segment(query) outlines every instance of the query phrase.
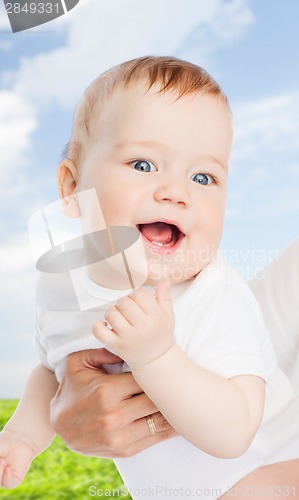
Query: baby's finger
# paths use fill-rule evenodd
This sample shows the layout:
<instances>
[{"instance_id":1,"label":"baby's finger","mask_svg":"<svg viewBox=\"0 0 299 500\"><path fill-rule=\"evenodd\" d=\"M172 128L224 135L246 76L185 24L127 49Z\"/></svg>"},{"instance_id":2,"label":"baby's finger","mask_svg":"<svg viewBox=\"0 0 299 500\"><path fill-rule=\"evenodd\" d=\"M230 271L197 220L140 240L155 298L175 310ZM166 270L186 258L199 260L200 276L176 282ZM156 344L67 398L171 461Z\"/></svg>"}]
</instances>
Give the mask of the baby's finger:
<instances>
[{"instance_id":1,"label":"baby's finger","mask_svg":"<svg viewBox=\"0 0 299 500\"><path fill-rule=\"evenodd\" d=\"M96 338L102 342L107 347L112 350L115 349L118 343L118 335L106 325L103 321L98 320L93 323L92 328L92 332Z\"/></svg>"},{"instance_id":2,"label":"baby's finger","mask_svg":"<svg viewBox=\"0 0 299 500\"><path fill-rule=\"evenodd\" d=\"M164 310L168 312L172 312L173 310L171 293L170 288L170 284L169 280L164 280L160 282L159 282L156 288L156 297L157 301Z\"/></svg>"},{"instance_id":3,"label":"baby's finger","mask_svg":"<svg viewBox=\"0 0 299 500\"><path fill-rule=\"evenodd\" d=\"M115 305L116 309L127 321L131 326L135 325L137 322L141 320L143 315L144 315L144 312L136 302L130 296L126 296L117 300L116 304Z\"/></svg>"},{"instance_id":4,"label":"baby's finger","mask_svg":"<svg viewBox=\"0 0 299 500\"><path fill-rule=\"evenodd\" d=\"M122 334L126 334L126 333L131 326L129 322L118 309L114 306L106 310L104 317L106 321L110 324L113 330L117 335L121 336Z\"/></svg>"},{"instance_id":5,"label":"baby's finger","mask_svg":"<svg viewBox=\"0 0 299 500\"><path fill-rule=\"evenodd\" d=\"M129 298L137 304L144 313L149 314L153 314L155 310L157 304L156 303L156 299L154 293L154 291L149 291L142 288L138 288L140 289L133 290L135 291L129 294Z\"/></svg>"},{"instance_id":6,"label":"baby's finger","mask_svg":"<svg viewBox=\"0 0 299 500\"><path fill-rule=\"evenodd\" d=\"M15 488L21 484L24 478L25 473L23 477L20 477L15 473L11 467L7 465L4 469L3 473L2 482L3 487L7 489L11 489Z\"/></svg>"},{"instance_id":7,"label":"baby's finger","mask_svg":"<svg viewBox=\"0 0 299 500\"><path fill-rule=\"evenodd\" d=\"M5 462L6 463L4 458L0 458L0 486L3 486L2 479L3 479L3 475L5 466Z\"/></svg>"}]
</instances>

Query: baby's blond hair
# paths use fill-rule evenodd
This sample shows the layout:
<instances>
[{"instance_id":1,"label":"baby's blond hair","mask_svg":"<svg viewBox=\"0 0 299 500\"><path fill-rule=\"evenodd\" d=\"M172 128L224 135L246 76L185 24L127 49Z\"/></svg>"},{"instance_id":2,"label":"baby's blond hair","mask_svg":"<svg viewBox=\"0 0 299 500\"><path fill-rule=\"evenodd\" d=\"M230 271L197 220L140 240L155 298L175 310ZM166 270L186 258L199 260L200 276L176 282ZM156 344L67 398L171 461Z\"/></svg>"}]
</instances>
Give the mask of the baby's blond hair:
<instances>
[{"instance_id":1,"label":"baby's blond hair","mask_svg":"<svg viewBox=\"0 0 299 500\"><path fill-rule=\"evenodd\" d=\"M125 89L134 84L142 82L148 85L147 92L155 83L160 85L159 93L173 92L179 98L185 95L197 92L221 98L227 105L227 98L218 84L203 68L189 62L172 57L158 56L146 56L127 61L109 69L98 77L89 85L77 107L74 117L72 136L62 155L73 161L79 166L86 145L91 139L94 121L99 121L103 107L115 89L121 87Z\"/></svg>"}]
</instances>

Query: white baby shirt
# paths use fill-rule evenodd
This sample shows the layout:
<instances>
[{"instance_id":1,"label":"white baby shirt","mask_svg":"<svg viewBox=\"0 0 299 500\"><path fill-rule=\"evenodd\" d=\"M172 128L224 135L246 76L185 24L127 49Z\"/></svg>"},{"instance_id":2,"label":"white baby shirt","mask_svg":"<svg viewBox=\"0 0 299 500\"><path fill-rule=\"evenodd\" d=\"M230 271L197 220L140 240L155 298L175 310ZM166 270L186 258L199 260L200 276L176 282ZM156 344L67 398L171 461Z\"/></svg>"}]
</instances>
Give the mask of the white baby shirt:
<instances>
[{"instance_id":1,"label":"white baby shirt","mask_svg":"<svg viewBox=\"0 0 299 500\"><path fill-rule=\"evenodd\" d=\"M206 267L194 280L173 286L171 290L176 321L174 334L176 342L194 362L227 378L243 374L257 375L267 381L265 409L262 423L249 449L240 457L233 459L220 459L209 455L195 447L181 436L170 439L151 447L132 457L114 460L127 488L133 498L172 498L194 496L215 499L224 493L246 474L260 466L270 463L299 457L299 399L286 376L278 367L274 350L257 303L247 286L219 253L213 262ZM96 299L100 305L91 310L80 311L72 281L67 273L42 275L36 294L36 319L35 348L42 363L56 373L57 379L61 380L67 356L73 351L101 347L100 342L91 334L91 325L97 319L102 319L109 302L114 302L121 296L129 294L131 290L116 291L102 288L91 281L82 270L78 270L76 288L81 288L81 297ZM127 369L122 363L112 368L107 365L107 371L123 371Z\"/></svg>"}]
</instances>

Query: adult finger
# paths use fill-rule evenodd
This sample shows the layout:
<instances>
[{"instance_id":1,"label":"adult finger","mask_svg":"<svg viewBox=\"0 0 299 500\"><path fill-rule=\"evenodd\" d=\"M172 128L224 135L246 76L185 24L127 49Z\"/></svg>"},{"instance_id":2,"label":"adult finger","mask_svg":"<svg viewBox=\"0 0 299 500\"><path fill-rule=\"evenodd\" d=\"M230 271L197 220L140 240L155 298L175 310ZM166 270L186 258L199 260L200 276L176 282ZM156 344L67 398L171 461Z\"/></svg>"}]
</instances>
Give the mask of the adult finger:
<instances>
[{"instance_id":1,"label":"adult finger","mask_svg":"<svg viewBox=\"0 0 299 500\"><path fill-rule=\"evenodd\" d=\"M146 394L142 392L134 397L129 398L125 400L122 400L121 405L122 421L122 425L125 426L133 422L140 420L145 417L158 411L154 403L150 400Z\"/></svg>"},{"instance_id":2,"label":"adult finger","mask_svg":"<svg viewBox=\"0 0 299 500\"><path fill-rule=\"evenodd\" d=\"M154 412L129 424L125 430L126 434L128 434L130 438L129 442L133 443L141 440L150 436L154 436L160 433L172 428L168 421L165 418L159 411ZM154 425L153 429L156 431L153 434L150 428L148 423L148 419L151 419Z\"/></svg>"},{"instance_id":3,"label":"adult finger","mask_svg":"<svg viewBox=\"0 0 299 500\"><path fill-rule=\"evenodd\" d=\"M154 435L149 435L135 442L132 442L129 446L125 448L119 456L125 457L129 457L134 455L158 443L176 436L179 434L171 427L161 431Z\"/></svg>"}]
</instances>

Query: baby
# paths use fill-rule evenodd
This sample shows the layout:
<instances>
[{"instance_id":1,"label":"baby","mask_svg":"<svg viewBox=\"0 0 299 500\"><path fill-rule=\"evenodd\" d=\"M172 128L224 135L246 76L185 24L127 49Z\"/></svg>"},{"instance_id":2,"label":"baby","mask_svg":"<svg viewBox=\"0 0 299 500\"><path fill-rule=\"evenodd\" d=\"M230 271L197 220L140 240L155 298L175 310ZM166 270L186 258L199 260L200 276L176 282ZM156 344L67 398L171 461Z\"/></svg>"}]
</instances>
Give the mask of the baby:
<instances>
[{"instance_id":1,"label":"baby","mask_svg":"<svg viewBox=\"0 0 299 500\"><path fill-rule=\"evenodd\" d=\"M33 459L49 445L54 436L50 421L49 405L61 379L66 358L71 352L98 347L102 343L124 360L138 383L179 435L145 450L132 457L116 459L116 464L133 498L169 498L202 495L208 498L219 498L245 475L263 465L299 458L299 401L288 379L278 367L274 351L258 307L249 289L230 267L219 251L226 204L228 169L233 134L231 113L225 96L216 82L202 68L178 59L165 57L145 57L124 63L108 71L95 80L87 90L76 112L72 136L65 158L58 167L58 184L67 215L81 218L83 226L91 232L96 230L95 218L89 206L77 194L95 188L107 229L113 226L133 227L138 230L142 239L147 265L147 278L144 286L138 288L119 286L110 280L111 267L103 263L87 263L78 284L100 304L89 311L80 311L69 273L44 274L37 292L35 344L42 363L31 374L17 410L0 435L0 484L12 489L22 481ZM155 419L148 418L149 432L155 433ZM93 251L101 251L95 235Z\"/></svg>"}]
</instances>

